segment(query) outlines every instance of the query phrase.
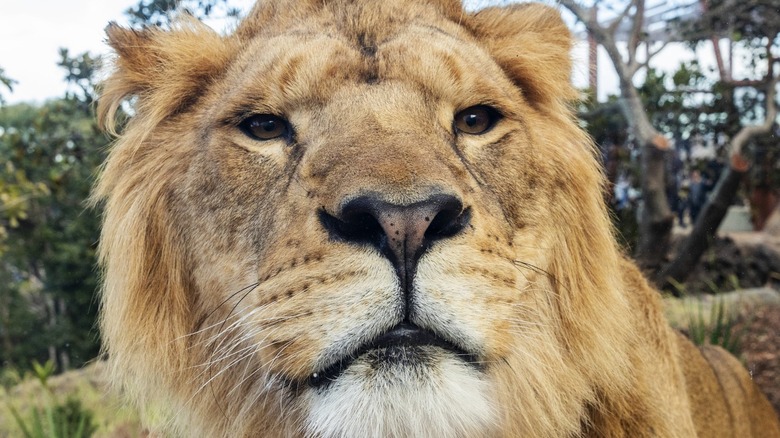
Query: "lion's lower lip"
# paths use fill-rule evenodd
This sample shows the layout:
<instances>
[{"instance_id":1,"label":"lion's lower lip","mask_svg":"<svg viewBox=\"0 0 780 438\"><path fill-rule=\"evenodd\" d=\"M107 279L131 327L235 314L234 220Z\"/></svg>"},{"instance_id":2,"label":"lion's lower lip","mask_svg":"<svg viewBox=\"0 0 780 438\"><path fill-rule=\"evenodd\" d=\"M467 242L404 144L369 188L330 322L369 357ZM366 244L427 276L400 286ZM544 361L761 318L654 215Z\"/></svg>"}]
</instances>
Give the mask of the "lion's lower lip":
<instances>
[{"instance_id":1,"label":"lion's lower lip","mask_svg":"<svg viewBox=\"0 0 780 438\"><path fill-rule=\"evenodd\" d=\"M308 381L309 385L316 388L323 387L334 381L357 359L368 354L374 354L374 360L397 363L413 360L417 353L425 347L436 347L449 351L467 363L477 366L478 361L475 355L467 352L460 348L428 331L407 323L402 323L370 342L365 344L352 353L340 359L333 364L309 376Z\"/></svg>"}]
</instances>

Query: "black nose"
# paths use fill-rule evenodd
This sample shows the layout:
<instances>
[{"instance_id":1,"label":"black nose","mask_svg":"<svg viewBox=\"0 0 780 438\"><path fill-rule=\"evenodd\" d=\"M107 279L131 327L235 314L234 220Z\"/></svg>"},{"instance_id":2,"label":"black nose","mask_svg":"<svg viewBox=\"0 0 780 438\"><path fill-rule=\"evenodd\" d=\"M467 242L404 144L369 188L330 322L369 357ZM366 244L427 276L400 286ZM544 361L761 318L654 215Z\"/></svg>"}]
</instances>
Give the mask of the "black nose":
<instances>
[{"instance_id":1,"label":"black nose","mask_svg":"<svg viewBox=\"0 0 780 438\"><path fill-rule=\"evenodd\" d=\"M470 209L464 209L462 202L455 196L437 193L422 201L406 205L402 205L386 202L378 196L368 195L353 199L343 205L336 215L331 215L324 211L320 211L320 220L333 237L349 242L363 244L371 244L392 261L396 268L404 287L408 286L419 258L435 241L458 234L468 225L470 218Z\"/></svg>"}]
</instances>

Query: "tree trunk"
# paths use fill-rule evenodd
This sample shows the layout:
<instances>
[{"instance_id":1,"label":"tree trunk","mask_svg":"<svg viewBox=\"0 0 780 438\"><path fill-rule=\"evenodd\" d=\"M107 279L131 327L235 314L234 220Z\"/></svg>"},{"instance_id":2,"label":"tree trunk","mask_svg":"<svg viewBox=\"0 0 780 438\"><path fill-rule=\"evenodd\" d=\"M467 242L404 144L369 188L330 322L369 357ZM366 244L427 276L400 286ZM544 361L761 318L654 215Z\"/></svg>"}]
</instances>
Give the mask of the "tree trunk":
<instances>
[{"instance_id":1,"label":"tree trunk","mask_svg":"<svg viewBox=\"0 0 780 438\"><path fill-rule=\"evenodd\" d=\"M70 358L68 344L64 344L59 353L59 358L60 372L64 372L70 369ZM66 318L67 308L66 302L62 297L57 299L58 314L61 320Z\"/></svg>"},{"instance_id":2,"label":"tree trunk","mask_svg":"<svg viewBox=\"0 0 780 438\"><path fill-rule=\"evenodd\" d=\"M642 270L651 273L657 272L665 262L671 240L671 233L674 222L674 215L669 207L666 195L666 159L669 154L667 141L659 136L655 142L647 142L642 148L642 206L639 219L639 240L635 253L635 259Z\"/></svg>"},{"instance_id":3,"label":"tree trunk","mask_svg":"<svg viewBox=\"0 0 780 438\"><path fill-rule=\"evenodd\" d=\"M10 332L10 302L11 300L9 295L11 291L6 291L2 293L2 299L0 302L0 333L2 333L2 343L5 354L4 359L6 363L4 364L13 368L14 364L12 358L13 349L14 347Z\"/></svg>"},{"instance_id":4,"label":"tree trunk","mask_svg":"<svg viewBox=\"0 0 780 438\"><path fill-rule=\"evenodd\" d=\"M655 277L655 281L661 289L671 292L675 296L680 297L682 292L673 285L682 283L693 270L698 262L701 256L708 248L731 204L735 197L741 181L747 170L747 166L737 166L731 165L723 172L710 198L705 204L694 225L692 232L685 240L677 252L675 259L661 270Z\"/></svg>"},{"instance_id":5,"label":"tree trunk","mask_svg":"<svg viewBox=\"0 0 780 438\"><path fill-rule=\"evenodd\" d=\"M46 304L48 315L48 328L49 333L54 333L57 324L56 305L54 298L50 297L45 297L44 299ZM49 360L56 365L58 362L58 353L56 345L50 343L48 346L48 352Z\"/></svg>"},{"instance_id":6,"label":"tree trunk","mask_svg":"<svg viewBox=\"0 0 780 438\"><path fill-rule=\"evenodd\" d=\"M621 98L620 103L625 117L637 141L642 148L642 172L641 179L643 207L640 212L639 225L640 239L634 256L638 263L644 270L655 271L660 268L665 259L668 249L674 217L666 198L666 186L665 161L669 145L665 138L654 128L646 111L639 92L632 82L635 74L642 65L638 60L638 49L642 43L645 9L645 1L630 2L614 26L627 17L631 27L631 34L625 51L622 53L615 38L616 27L603 26L597 21L596 7L586 8L577 0L560 0L560 4L569 10L586 26L590 37L603 47L610 58L618 76ZM649 63L649 52L644 61Z\"/></svg>"}]
</instances>

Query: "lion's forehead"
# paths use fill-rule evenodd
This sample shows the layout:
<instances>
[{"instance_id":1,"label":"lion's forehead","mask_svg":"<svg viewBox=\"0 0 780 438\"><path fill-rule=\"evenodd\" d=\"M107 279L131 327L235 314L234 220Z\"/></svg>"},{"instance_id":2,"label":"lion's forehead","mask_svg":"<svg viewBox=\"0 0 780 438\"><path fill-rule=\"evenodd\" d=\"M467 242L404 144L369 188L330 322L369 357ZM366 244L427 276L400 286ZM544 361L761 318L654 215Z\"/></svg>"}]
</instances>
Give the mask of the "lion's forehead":
<instances>
[{"instance_id":1,"label":"lion's forehead","mask_svg":"<svg viewBox=\"0 0 780 438\"><path fill-rule=\"evenodd\" d=\"M482 103L491 103L505 112L510 112L516 91L510 82L488 54L464 32L458 32L457 25L446 31L428 24L411 22L380 42L359 44L346 32L327 28L304 31L294 29L287 32L257 37L245 48L226 74L226 80L215 93L221 95L219 112L226 118L245 112L291 114L297 110L322 107L339 99L353 107L364 104L367 109L378 110L377 106L390 107L395 105L401 108L416 104L418 108L431 109L431 103L441 103L447 111ZM366 86L395 83L397 91L384 91L383 99L367 98ZM395 99L402 94L404 99Z\"/></svg>"}]
</instances>

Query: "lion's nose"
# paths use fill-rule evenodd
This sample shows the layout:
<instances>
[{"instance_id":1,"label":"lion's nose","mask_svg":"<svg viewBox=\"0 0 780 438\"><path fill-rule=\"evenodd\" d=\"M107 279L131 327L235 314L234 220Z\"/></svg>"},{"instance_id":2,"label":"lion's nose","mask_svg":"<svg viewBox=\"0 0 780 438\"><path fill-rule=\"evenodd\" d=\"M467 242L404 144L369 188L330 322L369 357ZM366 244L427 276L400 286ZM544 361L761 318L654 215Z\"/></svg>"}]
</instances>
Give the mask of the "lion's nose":
<instances>
[{"instance_id":1,"label":"lion's nose","mask_svg":"<svg viewBox=\"0 0 780 438\"><path fill-rule=\"evenodd\" d=\"M320 219L325 227L334 237L348 242L372 245L392 261L398 271L401 280L406 287L412 276L418 260L434 241L457 235L468 225L470 218L470 209L463 207L463 203L455 196L446 194L435 194L422 201L406 205L400 205L384 201L379 196L369 195L355 198L344 204L336 216L320 211Z\"/></svg>"}]
</instances>

